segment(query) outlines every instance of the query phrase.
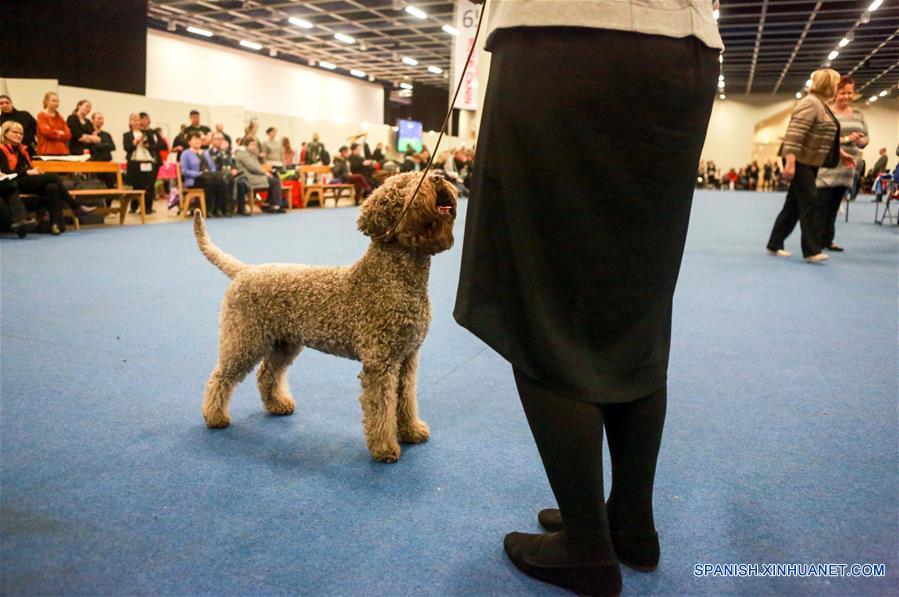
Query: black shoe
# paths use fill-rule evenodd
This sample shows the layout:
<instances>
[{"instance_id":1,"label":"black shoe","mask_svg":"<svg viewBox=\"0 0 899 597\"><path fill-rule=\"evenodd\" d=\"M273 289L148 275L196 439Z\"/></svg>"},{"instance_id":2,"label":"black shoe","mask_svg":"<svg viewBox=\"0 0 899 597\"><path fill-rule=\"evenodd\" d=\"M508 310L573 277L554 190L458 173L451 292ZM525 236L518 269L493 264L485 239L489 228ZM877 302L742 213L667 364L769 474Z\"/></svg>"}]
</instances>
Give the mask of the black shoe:
<instances>
[{"instance_id":1,"label":"black shoe","mask_svg":"<svg viewBox=\"0 0 899 597\"><path fill-rule=\"evenodd\" d=\"M529 534L513 532L505 536L504 548L508 557L519 570L531 577L566 589L582 595L616 597L621 594L622 582L618 562L610 561L591 562L589 558L581 557L572 552L569 563L565 562L566 556L554 551L549 542L558 537L553 537L554 533L542 534Z\"/></svg>"},{"instance_id":2,"label":"black shoe","mask_svg":"<svg viewBox=\"0 0 899 597\"><path fill-rule=\"evenodd\" d=\"M660 548L657 533L622 533L610 528L612 543L619 561L619 562L635 570L642 572L651 572L657 568L660 557ZM562 518L559 509L543 509L538 514L538 523L549 532L556 532L561 530L563 526Z\"/></svg>"},{"instance_id":3,"label":"black shoe","mask_svg":"<svg viewBox=\"0 0 899 597\"><path fill-rule=\"evenodd\" d=\"M93 212L98 208L94 206L91 206L81 205L78 210L78 214L80 215L84 215L89 214Z\"/></svg>"},{"instance_id":4,"label":"black shoe","mask_svg":"<svg viewBox=\"0 0 899 597\"><path fill-rule=\"evenodd\" d=\"M33 219L24 219L10 225L11 232L15 233L20 238L25 238L29 232L33 231L38 225L37 221Z\"/></svg>"},{"instance_id":5,"label":"black shoe","mask_svg":"<svg viewBox=\"0 0 899 597\"><path fill-rule=\"evenodd\" d=\"M825 248L830 252L843 252L844 248L835 244L830 245Z\"/></svg>"}]
</instances>

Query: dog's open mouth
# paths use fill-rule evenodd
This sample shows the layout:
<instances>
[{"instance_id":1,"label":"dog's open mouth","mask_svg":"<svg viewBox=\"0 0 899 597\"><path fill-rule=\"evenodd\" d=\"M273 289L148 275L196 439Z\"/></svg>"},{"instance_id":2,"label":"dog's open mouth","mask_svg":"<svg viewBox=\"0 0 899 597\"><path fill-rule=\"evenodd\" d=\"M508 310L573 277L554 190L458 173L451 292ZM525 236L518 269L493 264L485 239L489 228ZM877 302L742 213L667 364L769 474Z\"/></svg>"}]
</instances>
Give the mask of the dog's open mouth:
<instances>
[{"instance_id":1,"label":"dog's open mouth","mask_svg":"<svg viewBox=\"0 0 899 597\"><path fill-rule=\"evenodd\" d=\"M454 200L452 195L449 191L442 189L437 191L436 204L436 210L442 215L452 215L454 212Z\"/></svg>"}]
</instances>

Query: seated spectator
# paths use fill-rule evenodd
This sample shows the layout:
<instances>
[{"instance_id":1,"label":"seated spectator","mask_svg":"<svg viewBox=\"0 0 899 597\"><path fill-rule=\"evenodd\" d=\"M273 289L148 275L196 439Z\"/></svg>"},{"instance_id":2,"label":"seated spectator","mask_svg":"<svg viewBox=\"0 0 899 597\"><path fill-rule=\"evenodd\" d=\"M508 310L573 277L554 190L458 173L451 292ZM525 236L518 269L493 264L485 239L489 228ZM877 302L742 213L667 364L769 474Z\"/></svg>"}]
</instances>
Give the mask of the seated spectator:
<instances>
[{"instance_id":1,"label":"seated spectator","mask_svg":"<svg viewBox=\"0 0 899 597\"><path fill-rule=\"evenodd\" d=\"M257 143L254 138L244 139L245 144L237 149L234 154L235 163L240 175L245 176L249 183L251 189L267 188L268 192L267 202L264 209L273 213L283 213L287 205L282 196L281 182L278 178L267 173L263 169L258 157L259 152ZM253 200L252 195L249 200Z\"/></svg>"},{"instance_id":2,"label":"seated spectator","mask_svg":"<svg viewBox=\"0 0 899 597\"><path fill-rule=\"evenodd\" d=\"M216 131L212 137L212 145L208 151L215 164L217 172L225 181L229 194L235 201L238 213L246 216L251 214L246 210L245 201L250 189L248 180L244 176L240 176L233 156L223 133ZM228 216L232 215L230 209L226 209L225 214Z\"/></svg>"},{"instance_id":3,"label":"seated spectator","mask_svg":"<svg viewBox=\"0 0 899 597\"><path fill-rule=\"evenodd\" d=\"M34 218L27 218L26 208L22 200L19 196L18 189L15 179L0 180L0 230L13 232L20 238L25 238L29 232L33 231L39 225Z\"/></svg>"},{"instance_id":4,"label":"seated spectator","mask_svg":"<svg viewBox=\"0 0 899 597\"><path fill-rule=\"evenodd\" d=\"M191 110L189 114L190 123L184 130L185 140L188 134L194 132L199 134L201 139L201 145L203 149L208 148L211 142L211 129L200 122L200 113L196 110Z\"/></svg>"},{"instance_id":5,"label":"seated spectator","mask_svg":"<svg viewBox=\"0 0 899 597\"><path fill-rule=\"evenodd\" d=\"M202 150L202 138L199 132L194 131L187 133L186 140L188 144L188 149L182 152L180 160L183 184L189 188L203 188L205 195L207 213L212 217L223 217L224 215L228 190L224 179L216 174L216 166L208 151Z\"/></svg>"},{"instance_id":6,"label":"seated spectator","mask_svg":"<svg viewBox=\"0 0 899 597\"><path fill-rule=\"evenodd\" d=\"M383 143L376 143L376 147L371 156L372 159L380 164L385 161L385 155L383 151Z\"/></svg>"},{"instance_id":7,"label":"seated spectator","mask_svg":"<svg viewBox=\"0 0 899 597\"><path fill-rule=\"evenodd\" d=\"M227 143L228 148L232 147L233 143L232 144L232 139L228 134L224 132L222 123L215 123L215 133L221 133L224 139Z\"/></svg>"},{"instance_id":8,"label":"seated spectator","mask_svg":"<svg viewBox=\"0 0 899 597\"><path fill-rule=\"evenodd\" d=\"M93 135L93 125L89 117L92 107L91 101L85 100L80 100L72 114L67 118L66 122L71 134L68 144L70 154L77 155L90 154L92 145L100 141L99 137Z\"/></svg>"},{"instance_id":9,"label":"seated spectator","mask_svg":"<svg viewBox=\"0 0 899 597\"><path fill-rule=\"evenodd\" d=\"M33 116L28 112L23 110L17 110L14 106L13 102L8 95L4 94L0 96L0 125L10 120L17 122L22 125L24 132L24 137L22 143L27 147L28 151L31 156L35 156L35 149L37 122Z\"/></svg>"},{"instance_id":10,"label":"seated spectator","mask_svg":"<svg viewBox=\"0 0 899 597\"><path fill-rule=\"evenodd\" d=\"M353 184L355 192L354 201L357 206L360 202L371 193L372 187L362 175L351 173L349 162L350 151L347 146L340 147L338 155L334 157L332 168L332 176L335 181L349 184Z\"/></svg>"},{"instance_id":11,"label":"seated spectator","mask_svg":"<svg viewBox=\"0 0 899 597\"><path fill-rule=\"evenodd\" d=\"M316 164L322 162L322 153L324 150L324 145L319 140L319 135L317 132L312 135L312 141L306 145L306 149L305 164L310 165Z\"/></svg>"},{"instance_id":12,"label":"seated spectator","mask_svg":"<svg viewBox=\"0 0 899 597\"><path fill-rule=\"evenodd\" d=\"M290 141L287 137L283 137L281 141L281 147L283 159L283 165L285 169L289 169L294 166L295 152L291 146Z\"/></svg>"},{"instance_id":13,"label":"seated spectator","mask_svg":"<svg viewBox=\"0 0 899 597\"><path fill-rule=\"evenodd\" d=\"M420 170L420 159L412 147L407 147L401 167L401 172L405 173Z\"/></svg>"},{"instance_id":14,"label":"seated spectator","mask_svg":"<svg viewBox=\"0 0 899 597\"><path fill-rule=\"evenodd\" d=\"M350 152L349 161L351 173L363 176L370 187L375 188L379 185L374 178L375 169L373 160L365 159L362 154L363 148L359 143L353 143L350 147Z\"/></svg>"},{"instance_id":15,"label":"seated spectator","mask_svg":"<svg viewBox=\"0 0 899 597\"><path fill-rule=\"evenodd\" d=\"M96 137L98 141L90 145L90 161L112 161L112 153L116 148L115 144L110 134L102 129L104 125L105 121L103 114L99 112L95 112L91 117L92 131L92 136ZM97 175L105 184L107 188L113 188L117 186L117 176L112 173L101 173Z\"/></svg>"},{"instance_id":16,"label":"seated spectator","mask_svg":"<svg viewBox=\"0 0 899 597\"><path fill-rule=\"evenodd\" d=\"M129 115L129 129L123 136L123 146L126 152L126 163L125 182L134 189L144 191L145 212L149 214L154 213L153 202L155 195L155 187L156 173L158 169L158 152L155 137L152 131L143 130L141 126L141 120L138 114L133 113ZM137 213L139 209L139 204L137 200L133 200L130 205L130 213Z\"/></svg>"},{"instance_id":17,"label":"seated spectator","mask_svg":"<svg viewBox=\"0 0 899 597\"><path fill-rule=\"evenodd\" d=\"M36 149L37 155L69 155L68 141L71 137L71 133L65 121L58 112L59 98L55 92L46 92L43 98L43 110L37 114L37 144Z\"/></svg>"},{"instance_id":18,"label":"seated spectator","mask_svg":"<svg viewBox=\"0 0 899 597\"><path fill-rule=\"evenodd\" d=\"M15 181L19 191L24 194L32 194L40 196L34 203L25 202L29 208L39 212L43 218L44 212L49 211L49 226L51 234L58 235L65 231L65 221L62 213L67 204L77 216L93 212L96 208L84 206L76 199L70 195L56 174L44 173L33 165L27 150L21 140L24 136L24 129L18 122L9 121L0 126L0 172L6 174L17 173Z\"/></svg>"},{"instance_id":19,"label":"seated spectator","mask_svg":"<svg viewBox=\"0 0 899 597\"><path fill-rule=\"evenodd\" d=\"M277 130L275 127L270 127L266 130L267 138L262 147L263 161L273 166L283 166L283 154L280 142L276 140Z\"/></svg>"}]
</instances>

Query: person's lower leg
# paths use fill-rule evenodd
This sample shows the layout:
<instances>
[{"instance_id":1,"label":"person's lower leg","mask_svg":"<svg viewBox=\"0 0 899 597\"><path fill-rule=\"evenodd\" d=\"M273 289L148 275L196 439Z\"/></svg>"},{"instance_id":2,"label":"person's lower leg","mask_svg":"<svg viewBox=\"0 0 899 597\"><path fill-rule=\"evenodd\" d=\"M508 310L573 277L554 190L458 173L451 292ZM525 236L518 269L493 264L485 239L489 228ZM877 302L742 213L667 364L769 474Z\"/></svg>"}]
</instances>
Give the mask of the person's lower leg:
<instances>
[{"instance_id":1,"label":"person's lower leg","mask_svg":"<svg viewBox=\"0 0 899 597\"><path fill-rule=\"evenodd\" d=\"M602 447L602 411L598 405L579 401L560 395L516 370L515 378L521 400L548 479L559 506L563 521L563 531L551 535L556 549L547 551L547 557L557 557L564 560L570 550L593 561L608 561L614 559L605 507L603 490Z\"/></svg>"},{"instance_id":2,"label":"person's lower leg","mask_svg":"<svg viewBox=\"0 0 899 597\"><path fill-rule=\"evenodd\" d=\"M641 533L650 534L655 532L653 512L653 487L667 404L666 388L662 387L658 392L632 402L603 405L604 424L612 463L612 486L608 502L608 512L610 527L614 533Z\"/></svg>"}]
</instances>

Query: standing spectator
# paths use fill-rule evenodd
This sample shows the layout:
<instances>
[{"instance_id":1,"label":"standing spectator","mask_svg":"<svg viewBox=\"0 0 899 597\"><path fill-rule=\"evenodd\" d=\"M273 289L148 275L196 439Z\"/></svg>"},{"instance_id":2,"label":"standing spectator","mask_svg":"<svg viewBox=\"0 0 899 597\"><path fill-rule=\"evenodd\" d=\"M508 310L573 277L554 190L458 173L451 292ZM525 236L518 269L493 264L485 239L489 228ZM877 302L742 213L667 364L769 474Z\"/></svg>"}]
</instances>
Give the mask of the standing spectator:
<instances>
[{"instance_id":1,"label":"standing spectator","mask_svg":"<svg viewBox=\"0 0 899 597\"><path fill-rule=\"evenodd\" d=\"M306 145L306 149L305 164L309 165L319 163L322 157L322 153L324 149L324 145L319 140L319 135L317 132L312 134L312 141Z\"/></svg>"},{"instance_id":2,"label":"standing spectator","mask_svg":"<svg viewBox=\"0 0 899 597\"><path fill-rule=\"evenodd\" d=\"M234 158L223 133L216 130L212 137L212 142L209 153L215 164L217 172L225 181L229 194L235 201L238 213L242 215L250 215L245 209L245 200L249 190L249 184L246 178L239 175ZM226 208L225 215L230 216L232 211Z\"/></svg>"},{"instance_id":3,"label":"standing spectator","mask_svg":"<svg viewBox=\"0 0 899 597\"><path fill-rule=\"evenodd\" d=\"M258 157L258 147L255 138L245 139L246 143L235 151L234 156L236 165L241 175L246 177L251 188L267 188L268 192L266 211L274 213L286 213L282 210L286 205L286 201L282 199L282 192L280 180L264 171ZM248 200L254 201L251 195Z\"/></svg>"},{"instance_id":4,"label":"standing spectator","mask_svg":"<svg viewBox=\"0 0 899 597\"><path fill-rule=\"evenodd\" d=\"M339 148L339 154L334 158L332 168L332 177L336 181L354 185L354 201L356 205L360 204L363 199L371 192L372 187L361 174L355 174L351 172L349 163L350 153L348 146L343 146Z\"/></svg>"},{"instance_id":5,"label":"standing spectator","mask_svg":"<svg viewBox=\"0 0 899 597\"><path fill-rule=\"evenodd\" d=\"M175 152L176 157L180 160L180 156L183 151L187 148L187 144L186 133L187 126L182 124L178 133L172 142L172 151Z\"/></svg>"},{"instance_id":6,"label":"standing spectator","mask_svg":"<svg viewBox=\"0 0 899 597\"><path fill-rule=\"evenodd\" d=\"M159 170L167 158L169 151L168 143L162 133L161 128L152 128L150 115L145 112L139 112L140 125L140 129L148 138L147 146L155 158L155 163L153 177L155 182L157 177ZM164 187L168 192L168 186L169 180L164 180Z\"/></svg>"},{"instance_id":7,"label":"standing spectator","mask_svg":"<svg viewBox=\"0 0 899 597\"><path fill-rule=\"evenodd\" d=\"M840 74L831 69L819 69L811 74L812 83L808 95L798 102L792 114L784 139L782 152L786 162L782 176L790 185L784 205L774 224L767 246L768 251L773 255L789 257L790 253L784 249L784 242L799 221L801 229L801 242L803 257L810 263L820 263L828 260L828 256L821 250L821 213L815 182L820 166L833 167L838 165L842 158L847 165L855 166L853 160L839 145L839 123L826 104L835 96Z\"/></svg>"},{"instance_id":8,"label":"standing spectator","mask_svg":"<svg viewBox=\"0 0 899 597\"><path fill-rule=\"evenodd\" d=\"M10 120L15 121L22 125L24 132L24 137L22 143L27 147L28 151L31 156L35 155L35 139L37 125L37 121L29 112L22 110L17 110L14 106L13 102L8 95L2 94L0 97L0 125Z\"/></svg>"},{"instance_id":9,"label":"standing spectator","mask_svg":"<svg viewBox=\"0 0 899 597\"><path fill-rule=\"evenodd\" d=\"M208 151L202 149L202 137L198 131L192 131L186 134L188 149L182 152L180 160L183 181L186 187L193 188L200 188L204 190L208 213L213 217L223 217L225 209L228 191L225 180L220 176L216 176L216 166Z\"/></svg>"},{"instance_id":10,"label":"standing spectator","mask_svg":"<svg viewBox=\"0 0 899 597\"><path fill-rule=\"evenodd\" d=\"M770 159L765 164L763 168L762 181L761 190L766 191L771 190L771 186L773 171L773 167Z\"/></svg>"},{"instance_id":11,"label":"standing spectator","mask_svg":"<svg viewBox=\"0 0 899 597\"><path fill-rule=\"evenodd\" d=\"M31 158L21 140L24 136L24 129L18 122L10 121L3 124L0 130L0 172L6 174L17 173L16 183L20 192L24 194L35 194L41 197L35 205L39 211L46 209L49 213L50 233L57 235L65 231L65 222L62 211L67 204L77 216L93 212L96 208L84 206L76 199L70 195L56 174L43 172L32 164Z\"/></svg>"},{"instance_id":12,"label":"standing spectator","mask_svg":"<svg viewBox=\"0 0 899 597\"><path fill-rule=\"evenodd\" d=\"M844 249L833 242L835 237L835 223L842 200L853 185L856 167L840 164L833 168L821 168L818 173L816 184L822 215L822 247L833 252L840 252ZM855 94L855 82L849 75L842 77L837 86L836 97L832 106L832 111L839 123L841 149L855 160L860 160L863 149L869 142L867 125L863 115L859 110L852 108L851 102Z\"/></svg>"},{"instance_id":13,"label":"standing spectator","mask_svg":"<svg viewBox=\"0 0 899 597\"><path fill-rule=\"evenodd\" d=\"M278 130L274 127L269 127L266 131L267 139L261 148L263 161L273 166L283 166L283 154L281 144L276 138Z\"/></svg>"},{"instance_id":14,"label":"standing spectator","mask_svg":"<svg viewBox=\"0 0 899 597\"><path fill-rule=\"evenodd\" d=\"M296 154L291 145L289 138L283 137L281 141L281 147L283 159L283 164L286 170L294 166Z\"/></svg>"},{"instance_id":15,"label":"standing spectator","mask_svg":"<svg viewBox=\"0 0 899 597\"><path fill-rule=\"evenodd\" d=\"M858 194L864 178L866 169L865 160L860 156L854 169L853 184L850 193L850 201L855 201Z\"/></svg>"},{"instance_id":16,"label":"standing spectator","mask_svg":"<svg viewBox=\"0 0 899 597\"><path fill-rule=\"evenodd\" d=\"M380 164L384 162L386 158L383 150L383 143L376 143L376 147L372 154L372 159Z\"/></svg>"},{"instance_id":17,"label":"standing spectator","mask_svg":"<svg viewBox=\"0 0 899 597\"><path fill-rule=\"evenodd\" d=\"M102 129L106 120L101 112L96 112L91 116L92 134L98 141L93 143L89 146L90 154L90 161L112 161L112 153L116 148L115 144L110 134ZM113 188L117 186L117 176L113 173L99 173L98 178L104 182L107 188Z\"/></svg>"},{"instance_id":18,"label":"standing spectator","mask_svg":"<svg viewBox=\"0 0 899 597\"><path fill-rule=\"evenodd\" d=\"M244 135L239 145L246 146L250 139L254 140L257 148L261 148L262 144L258 137L258 123L256 119L252 118L245 130ZM257 150L257 158L259 156Z\"/></svg>"},{"instance_id":19,"label":"standing spectator","mask_svg":"<svg viewBox=\"0 0 899 597\"><path fill-rule=\"evenodd\" d=\"M189 114L190 123L184 130L185 140L190 133L195 132L200 135L202 147L205 149L211 144L211 129L205 125L201 124L199 111L195 110L191 110Z\"/></svg>"},{"instance_id":20,"label":"standing spectator","mask_svg":"<svg viewBox=\"0 0 899 597\"><path fill-rule=\"evenodd\" d=\"M65 121L58 112L59 98L55 92L46 92L43 98L43 109L37 116L37 155L69 155L68 141L71 137L71 133Z\"/></svg>"},{"instance_id":21,"label":"standing spectator","mask_svg":"<svg viewBox=\"0 0 899 597\"><path fill-rule=\"evenodd\" d=\"M158 153L151 134L141 129L141 120L138 114L132 113L129 117L129 129L123 136L123 146L126 152L126 170L125 181L135 189L144 191L145 213L154 214L153 203L155 196L155 174L157 170ZM136 213L139 209L139 204L137 200L132 200L130 207L131 213Z\"/></svg>"},{"instance_id":22,"label":"standing spectator","mask_svg":"<svg viewBox=\"0 0 899 597\"><path fill-rule=\"evenodd\" d=\"M68 145L70 154L77 155L90 154L92 145L100 141L99 137L93 134L93 125L89 117L92 107L90 100L80 100L73 111L66 120L66 122L71 134Z\"/></svg>"},{"instance_id":23,"label":"standing spectator","mask_svg":"<svg viewBox=\"0 0 899 597\"><path fill-rule=\"evenodd\" d=\"M227 143L228 148L231 148L233 146L232 139L228 134L224 132L223 125L222 123L215 123L215 132L221 133L224 139Z\"/></svg>"},{"instance_id":24,"label":"standing spectator","mask_svg":"<svg viewBox=\"0 0 899 597\"><path fill-rule=\"evenodd\" d=\"M754 160L748 169L747 175L748 177L748 189L753 191L758 190L759 183L760 173L758 162Z\"/></svg>"}]
</instances>

